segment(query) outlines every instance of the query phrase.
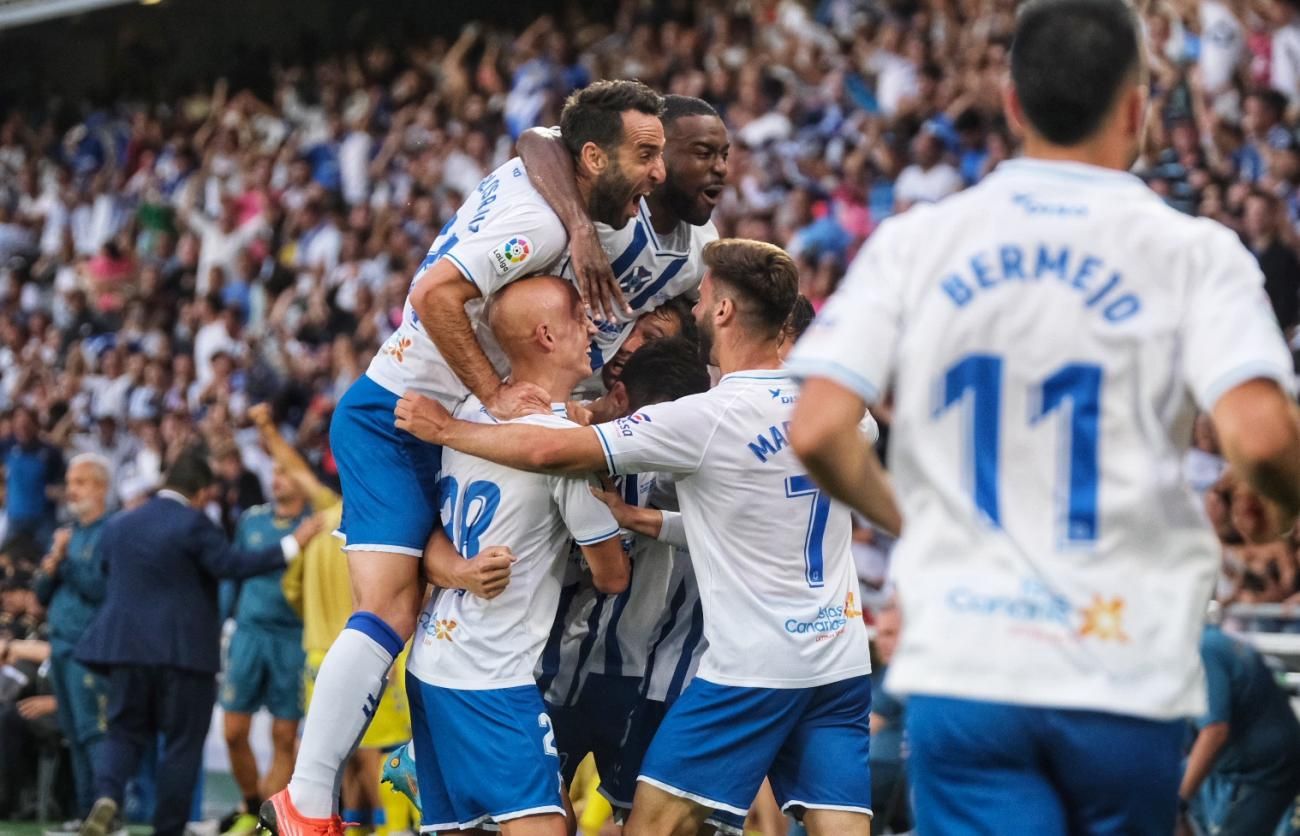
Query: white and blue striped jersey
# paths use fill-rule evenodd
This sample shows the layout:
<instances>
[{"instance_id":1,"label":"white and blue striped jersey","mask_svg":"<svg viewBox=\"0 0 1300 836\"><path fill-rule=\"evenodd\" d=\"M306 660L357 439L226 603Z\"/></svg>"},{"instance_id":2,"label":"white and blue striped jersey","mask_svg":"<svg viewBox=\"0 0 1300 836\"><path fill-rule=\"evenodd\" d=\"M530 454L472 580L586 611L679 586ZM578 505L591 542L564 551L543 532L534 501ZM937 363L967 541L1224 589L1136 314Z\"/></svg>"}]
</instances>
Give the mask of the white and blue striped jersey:
<instances>
[{"instance_id":1,"label":"white and blue striped jersey","mask_svg":"<svg viewBox=\"0 0 1300 836\"><path fill-rule=\"evenodd\" d=\"M489 174L442 229L415 274L412 284L432 263L445 258L479 289L482 296L465 306L481 347L502 378L508 374L508 364L485 320L484 303L490 295L515 279L531 275L558 274L568 248L567 232L552 209L532 185L521 161L516 157ZM411 390L435 399L451 411L470 392L449 367L426 331L408 297L400 326L379 349L365 374L397 396Z\"/></svg>"},{"instance_id":2,"label":"white and blue striped jersey","mask_svg":"<svg viewBox=\"0 0 1300 836\"><path fill-rule=\"evenodd\" d=\"M672 704L694 677L701 658L708 645L704 635L704 616L690 555L686 548L673 547L673 561L667 601L652 632L652 640L643 687L643 695L646 699Z\"/></svg>"},{"instance_id":3,"label":"white and blue striped jersey","mask_svg":"<svg viewBox=\"0 0 1300 836\"><path fill-rule=\"evenodd\" d=\"M673 567L672 545L624 531L624 542L630 558L631 574L628 588L615 596L597 592L579 553L570 556L569 569L556 617L538 669L538 682L549 704L570 705L576 699L589 674L640 678L644 675L654 629L667 600L669 577ZM640 507L647 506L656 482L654 474L633 474L614 480L626 503Z\"/></svg>"},{"instance_id":4,"label":"white and blue striped jersey","mask_svg":"<svg viewBox=\"0 0 1300 836\"><path fill-rule=\"evenodd\" d=\"M1159 720L1200 715L1206 702L1197 644L1221 551L1181 470L1197 409L1209 411L1224 392L1252 378L1269 378L1293 390L1293 365L1267 300L1256 260L1229 228L1178 213L1130 174L1076 163L1022 159L1001 164L991 176L964 193L885 221L860 252L839 289L795 349L787 365L800 376L832 378L873 404L891 384L894 392L890 466L906 524L891 558L906 626L887 678L891 691L1116 713Z\"/></svg>"},{"instance_id":5,"label":"white and blue striped jersey","mask_svg":"<svg viewBox=\"0 0 1300 836\"><path fill-rule=\"evenodd\" d=\"M436 686L466 690L496 689L535 683L534 670L547 639L559 599L569 541L590 545L618 536L619 529L609 509L590 492L587 478L526 473L446 448L443 452L443 473L438 485L443 529L462 555L470 558L489 545L508 545L516 558L507 588L497 597L487 601L463 590L440 590L423 609L407 667L419 680ZM513 422L560 428L577 426L565 417L563 405L555 405L553 414L524 416ZM457 409L456 418L478 423L499 423L471 396Z\"/></svg>"},{"instance_id":6,"label":"white and blue striped jersey","mask_svg":"<svg viewBox=\"0 0 1300 836\"><path fill-rule=\"evenodd\" d=\"M639 214L623 228L616 229L597 223L598 236L632 313L618 312L614 320L594 319L599 333L593 338L591 356L593 371L598 372L615 354L632 329L638 317L661 306L667 301L682 295L694 293L702 280L705 268L702 257L703 246L720 237L712 221L698 227L682 222L667 236L655 234L647 204L642 198ZM573 279L572 265L566 259L560 275Z\"/></svg>"}]
</instances>

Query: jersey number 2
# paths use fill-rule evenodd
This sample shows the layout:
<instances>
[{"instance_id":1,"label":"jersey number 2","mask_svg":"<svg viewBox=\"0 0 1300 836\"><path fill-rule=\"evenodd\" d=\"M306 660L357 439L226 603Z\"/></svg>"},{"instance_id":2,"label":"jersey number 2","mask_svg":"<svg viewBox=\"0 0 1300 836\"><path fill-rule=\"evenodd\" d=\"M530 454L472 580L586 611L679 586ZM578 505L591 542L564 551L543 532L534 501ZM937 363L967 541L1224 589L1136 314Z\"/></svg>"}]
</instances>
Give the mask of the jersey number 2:
<instances>
[{"instance_id":1,"label":"jersey number 2","mask_svg":"<svg viewBox=\"0 0 1300 836\"><path fill-rule=\"evenodd\" d=\"M1032 427L1051 414L1070 406L1063 416L1064 430L1061 467L1065 484L1063 516L1065 540L1075 544L1089 544L1098 538L1099 428L1100 424L1102 368L1094 364L1072 363L1063 366L1031 389L1028 422ZM950 367L942 378L934 415L937 419L951 407L965 402L968 429L966 456L967 481L977 509L992 525L1001 526L999 490L1000 424L1003 358L992 354L970 354Z\"/></svg>"}]
</instances>

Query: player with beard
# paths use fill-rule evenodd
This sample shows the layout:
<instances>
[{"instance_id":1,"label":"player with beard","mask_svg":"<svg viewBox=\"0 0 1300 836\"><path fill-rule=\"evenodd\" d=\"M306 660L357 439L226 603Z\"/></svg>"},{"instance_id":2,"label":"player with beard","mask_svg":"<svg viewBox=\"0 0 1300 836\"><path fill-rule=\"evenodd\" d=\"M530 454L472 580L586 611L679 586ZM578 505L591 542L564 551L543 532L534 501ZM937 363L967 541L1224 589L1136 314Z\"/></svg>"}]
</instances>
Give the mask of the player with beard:
<instances>
[{"instance_id":1,"label":"player with beard","mask_svg":"<svg viewBox=\"0 0 1300 836\"><path fill-rule=\"evenodd\" d=\"M339 466L344 499L342 525L357 608L320 666L292 781L262 806L262 824L274 836L332 836L342 830L336 808L338 771L365 730L392 663L413 632L422 597L418 560L438 519L440 450L394 427L391 413L401 393L419 392L452 409L472 393L493 416L506 419L532 411L550 412L550 394L526 383L504 382L506 362L483 317L484 300L517 278L556 271L567 250L567 234L555 213L531 185L523 162L515 158L487 176L439 234L413 280L400 327L381 348L366 372L341 399L331 427L332 450ZM572 159L574 188L592 218L620 228L640 211L640 200L663 180L662 97L636 81L597 82L571 95L560 116L567 151Z\"/></svg>"},{"instance_id":2,"label":"player with beard","mask_svg":"<svg viewBox=\"0 0 1300 836\"><path fill-rule=\"evenodd\" d=\"M605 365L621 365L637 346L628 344L639 317L678 296L695 296L704 270L701 254L704 246L719 236L710 219L725 186L730 145L726 126L711 105L698 98L668 95L662 117L664 127L666 180L642 201L634 221L622 226L609 225L592 216L574 185L572 156L565 153L562 132L533 128L520 138L518 147L534 185L558 215L570 234L570 255L561 274L576 280L585 299L624 299L621 305L604 305L592 311L599 332L592 343L592 369L603 374ZM599 393L602 381L592 378L579 389L585 394Z\"/></svg>"},{"instance_id":3,"label":"player with beard","mask_svg":"<svg viewBox=\"0 0 1300 836\"><path fill-rule=\"evenodd\" d=\"M702 332L711 336L710 360L724 373L718 386L705 393L645 408L623 419L580 429L483 425L454 420L437 402L412 394L397 405L398 425L427 440L513 467L546 472L673 472L687 541L696 570L708 644L694 681L671 708L643 761L627 830L628 836L662 836L691 832L716 809L743 816L767 775L783 808L803 817L810 836L866 836L870 831L869 723L870 691L867 637L856 602L857 581L849 549L849 510L822 497L793 455L783 429L799 399L798 385L780 367L779 344L797 295L797 268L780 248L759 241L719 240L705 249L706 274L695 311ZM888 490L873 495L868 517L895 532L901 523ZM868 460L869 478L882 479L879 462Z\"/></svg>"}]
</instances>

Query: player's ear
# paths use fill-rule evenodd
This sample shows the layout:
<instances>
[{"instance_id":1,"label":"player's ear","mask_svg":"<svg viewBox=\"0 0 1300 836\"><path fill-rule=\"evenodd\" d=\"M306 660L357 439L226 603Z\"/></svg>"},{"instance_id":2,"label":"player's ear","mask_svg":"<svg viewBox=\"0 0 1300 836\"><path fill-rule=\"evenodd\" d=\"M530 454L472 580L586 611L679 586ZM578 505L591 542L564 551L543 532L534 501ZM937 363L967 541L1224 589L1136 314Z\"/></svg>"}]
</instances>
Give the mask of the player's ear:
<instances>
[{"instance_id":1,"label":"player's ear","mask_svg":"<svg viewBox=\"0 0 1300 836\"><path fill-rule=\"evenodd\" d=\"M534 340L542 350L549 353L554 350L555 339L549 328L548 324L543 322L537 325L534 332Z\"/></svg>"},{"instance_id":2,"label":"player's ear","mask_svg":"<svg viewBox=\"0 0 1300 836\"><path fill-rule=\"evenodd\" d=\"M1126 131L1126 135L1141 137L1144 132L1147 118L1147 87L1143 84L1134 84L1125 96L1124 105L1124 115Z\"/></svg>"},{"instance_id":3,"label":"player's ear","mask_svg":"<svg viewBox=\"0 0 1300 836\"><path fill-rule=\"evenodd\" d=\"M1025 123L1023 108L1013 83L1008 76L1003 86L1003 99L1004 111L1013 134L1017 137L1023 137L1025 133Z\"/></svg>"},{"instance_id":4,"label":"player's ear","mask_svg":"<svg viewBox=\"0 0 1300 836\"><path fill-rule=\"evenodd\" d=\"M620 381L616 381L606 396L614 410L614 414L621 416L626 415L629 411L629 402L625 385Z\"/></svg>"},{"instance_id":5,"label":"player's ear","mask_svg":"<svg viewBox=\"0 0 1300 836\"><path fill-rule=\"evenodd\" d=\"M713 317L717 325L725 325L729 324L734 320L736 313L736 308L734 300L728 296L722 296L716 305L713 313Z\"/></svg>"},{"instance_id":6,"label":"player's ear","mask_svg":"<svg viewBox=\"0 0 1300 836\"><path fill-rule=\"evenodd\" d=\"M596 142L588 142L583 145L580 154L581 163L592 176L598 176L603 173L608 163L608 155Z\"/></svg>"}]
</instances>

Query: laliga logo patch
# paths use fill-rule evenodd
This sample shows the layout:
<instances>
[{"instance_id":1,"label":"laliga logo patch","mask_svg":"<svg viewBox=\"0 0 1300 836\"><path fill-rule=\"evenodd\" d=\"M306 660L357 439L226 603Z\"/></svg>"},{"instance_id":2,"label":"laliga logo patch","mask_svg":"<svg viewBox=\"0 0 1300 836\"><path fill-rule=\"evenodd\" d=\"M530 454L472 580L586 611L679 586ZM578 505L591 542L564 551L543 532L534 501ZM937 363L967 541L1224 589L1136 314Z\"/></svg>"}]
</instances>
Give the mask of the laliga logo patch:
<instances>
[{"instance_id":1,"label":"laliga logo patch","mask_svg":"<svg viewBox=\"0 0 1300 836\"><path fill-rule=\"evenodd\" d=\"M502 243L489 252L496 270L503 275L513 268L523 263L530 257L532 250L531 242L525 236L516 236Z\"/></svg>"}]
</instances>

